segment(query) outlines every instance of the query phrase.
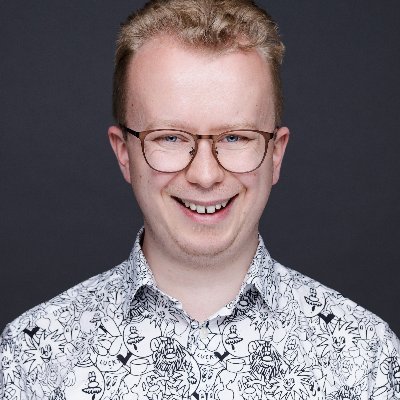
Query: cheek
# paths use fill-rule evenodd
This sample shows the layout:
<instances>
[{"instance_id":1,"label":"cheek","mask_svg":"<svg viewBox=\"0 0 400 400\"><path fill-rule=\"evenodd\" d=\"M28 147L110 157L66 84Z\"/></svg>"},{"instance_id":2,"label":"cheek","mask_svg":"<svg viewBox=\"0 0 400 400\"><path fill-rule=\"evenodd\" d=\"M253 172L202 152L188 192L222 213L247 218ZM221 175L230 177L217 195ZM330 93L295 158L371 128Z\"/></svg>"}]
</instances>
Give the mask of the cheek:
<instances>
[{"instance_id":1,"label":"cheek","mask_svg":"<svg viewBox=\"0 0 400 400\"><path fill-rule=\"evenodd\" d=\"M153 170L145 164L139 163L134 163L131 167L131 184L136 198L141 209L151 208L155 212L154 205L162 203L165 190L172 178L172 177L167 174L159 173Z\"/></svg>"},{"instance_id":2,"label":"cheek","mask_svg":"<svg viewBox=\"0 0 400 400\"><path fill-rule=\"evenodd\" d=\"M147 191L151 181L151 174L152 170L148 166L143 156L141 148L139 142L134 142L131 148L129 148L129 172L131 180L131 184L134 191L137 196L140 196L140 192Z\"/></svg>"},{"instance_id":3,"label":"cheek","mask_svg":"<svg viewBox=\"0 0 400 400\"><path fill-rule=\"evenodd\" d=\"M242 184L246 189L247 193L250 195L254 195L259 197L265 194L269 193L272 185L272 173L271 169L267 168L259 168L259 169L244 175L239 178Z\"/></svg>"},{"instance_id":4,"label":"cheek","mask_svg":"<svg viewBox=\"0 0 400 400\"><path fill-rule=\"evenodd\" d=\"M147 199L151 200L153 196L149 195L152 191L153 183L151 177L151 170L147 165L141 154L135 153L130 158L130 174L131 184L133 191L138 203L141 208L145 204L144 200Z\"/></svg>"},{"instance_id":5,"label":"cheek","mask_svg":"<svg viewBox=\"0 0 400 400\"><path fill-rule=\"evenodd\" d=\"M241 180L246 190L244 200L246 210L246 214L247 218L252 218L259 220L260 217L266 206L270 193L272 185L272 174L266 171L255 171L248 174L245 179Z\"/></svg>"}]
</instances>

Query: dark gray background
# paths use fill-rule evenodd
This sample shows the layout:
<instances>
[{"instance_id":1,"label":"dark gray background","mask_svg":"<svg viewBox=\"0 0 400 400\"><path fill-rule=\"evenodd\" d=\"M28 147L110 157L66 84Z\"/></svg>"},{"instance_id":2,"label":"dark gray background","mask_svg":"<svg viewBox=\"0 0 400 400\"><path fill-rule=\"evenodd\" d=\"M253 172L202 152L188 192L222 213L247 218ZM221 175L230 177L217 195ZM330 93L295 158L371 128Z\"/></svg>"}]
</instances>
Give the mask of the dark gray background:
<instances>
[{"instance_id":1,"label":"dark gray background","mask_svg":"<svg viewBox=\"0 0 400 400\"><path fill-rule=\"evenodd\" d=\"M367 1L276 0L260 1L278 21L287 52L283 68L286 103L285 124L291 128L292 134L279 184L274 188L260 228L273 257L341 292L387 320L395 332L400 333L399 302L399 199L400 140L398 130L400 115L399 75L400 4L399 0ZM1 191L1 235L0 328L26 310L83 280L119 263L128 255L142 218L128 185L124 183L107 140L106 131L111 121L111 89L114 43L120 22L144 1L9 1L0 2L0 91L1 141L0 145Z\"/></svg>"}]
</instances>

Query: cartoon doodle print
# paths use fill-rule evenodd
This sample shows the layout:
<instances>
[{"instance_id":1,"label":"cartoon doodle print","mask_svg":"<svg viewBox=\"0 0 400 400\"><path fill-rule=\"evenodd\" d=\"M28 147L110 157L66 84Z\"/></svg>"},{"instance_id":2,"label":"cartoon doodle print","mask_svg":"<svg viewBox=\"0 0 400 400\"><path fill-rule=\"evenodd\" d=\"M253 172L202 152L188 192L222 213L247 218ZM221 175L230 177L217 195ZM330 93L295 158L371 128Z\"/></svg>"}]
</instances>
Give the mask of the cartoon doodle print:
<instances>
[{"instance_id":1,"label":"cartoon doodle print","mask_svg":"<svg viewBox=\"0 0 400 400\"><path fill-rule=\"evenodd\" d=\"M282 400L359 400L363 399L376 400L400 399L400 348L398 339L382 320L330 289L274 261L267 252L261 239L248 273L236 298L203 324L190 319L178 302L159 291L140 247L141 230L128 260L108 272L98 275L27 312L6 327L0 342L0 397L9 400L27 399L32 400L136 400L140 399L245 400L277 399Z\"/></svg>"},{"instance_id":2,"label":"cartoon doodle print","mask_svg":"<svg viewBox=\"0 0 400 400\"><path fill-rule=\"evenodd\" d=\"M182 398L188 397L194 393L199 383L199 368L196 362L180 344L175 340L169 337L159 337L152 340L151 345L153 352L152 356L154 369L152 374L147 378L147 382L150 383L149 390L153 392L164 393L164 398L175 398L174 396L178 395ZM145 394L149 397L149 393Z\"/></svg>"},{"instance_id":3,"label":"cartoon doodle print","mask_svg":"<svg viewBox=\"0 0 400 400\"><path fill-rule=\"evenodd\" d=\"M87 386L82 389L84 393L92 395L92 400L95 400L97 394L99 394L102 390L102 389L99 385L99 384L96 380L96 374L94 371L90 371L88 375L88 382Z\"/></svg>"},{"instance_id":4,"label":"cartoon doodle print","mask_svg":"<svg viewBox=\"0 0 400 400\"><path fill-rule=\"evenodd\" d=\"M271 344L269 341L260 340L255 342L251 342L249 346L250 358L250 364L252 373L259 379L265 382L269 382L273 378L279 377L281 373L282 363L283 363L282 358L275 348Z\"/></svg>"},{"instance_id":5,"label":"cartoon doodle print","mask_svg":"<svg viewBox=\"0 0 400 400\"><path fill-rule=\"evenodd\" d=\"M271 388L269 391L273 396L274 399L285 400L291 400L310 399L311 395L310 391L313 380L313 375L306 366L296 365L292 367L288 367L277 376L272 379L270 383Z\"/></svg>"}]
</instances>

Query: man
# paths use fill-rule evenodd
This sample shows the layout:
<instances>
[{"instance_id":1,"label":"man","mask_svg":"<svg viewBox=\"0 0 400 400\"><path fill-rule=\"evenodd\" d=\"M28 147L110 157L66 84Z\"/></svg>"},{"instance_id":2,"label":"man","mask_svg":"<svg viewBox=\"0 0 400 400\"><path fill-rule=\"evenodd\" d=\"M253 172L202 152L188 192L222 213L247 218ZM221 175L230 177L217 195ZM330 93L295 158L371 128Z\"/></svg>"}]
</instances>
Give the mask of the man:
<instances>
[{"instance_id":1,"label":"man","mask_svg":"<svg viewBox=\"0 0 400 400\"><path fill-rule=\"evenodd\" d=\"M151 2L123 25L117 44L113 99L116 124L108 129L109 138L125 180L131 184L144 218L144 228L139 233L129 258L122 264L73 288L24 314L6 327L1 340L1 397L8 399L356 399L400 399L400 342L382 320L334 291L274 261L269 255L258 232L258 224L273 184L277 183L289 133L281 124L282 105L279 72L283 49L274 23L266 13L246 0L160 0Z\"/></svg>"}]
</instances>

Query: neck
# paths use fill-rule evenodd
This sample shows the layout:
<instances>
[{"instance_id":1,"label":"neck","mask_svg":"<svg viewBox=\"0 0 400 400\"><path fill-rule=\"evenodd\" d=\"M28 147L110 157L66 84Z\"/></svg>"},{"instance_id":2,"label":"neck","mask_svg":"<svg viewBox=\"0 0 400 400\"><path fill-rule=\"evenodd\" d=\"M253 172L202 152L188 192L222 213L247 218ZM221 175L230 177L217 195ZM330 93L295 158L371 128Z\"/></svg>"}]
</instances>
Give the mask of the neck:
<instances>
[{"instance_id":1,"label":"neck","mask_svg":"<svg viewBox=\"0 0 400 400\"><path fill-rule=\"evenodd\" d=\"M159 289L165 293L181 302L183 308L190 317L201 322L206 320L236 297L250 265L258 245L258 239L257 232L253 233L247 241L240 241L246 243L245 248L236 249L234 245L229 249L217 255L207 256L192 255L184 253L173 246L164 246L152 240L151 235L146 232L142 247Z\"/></svg>"}]
</instances>

